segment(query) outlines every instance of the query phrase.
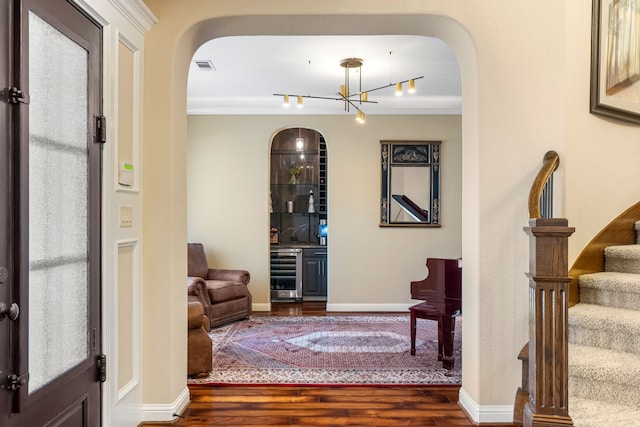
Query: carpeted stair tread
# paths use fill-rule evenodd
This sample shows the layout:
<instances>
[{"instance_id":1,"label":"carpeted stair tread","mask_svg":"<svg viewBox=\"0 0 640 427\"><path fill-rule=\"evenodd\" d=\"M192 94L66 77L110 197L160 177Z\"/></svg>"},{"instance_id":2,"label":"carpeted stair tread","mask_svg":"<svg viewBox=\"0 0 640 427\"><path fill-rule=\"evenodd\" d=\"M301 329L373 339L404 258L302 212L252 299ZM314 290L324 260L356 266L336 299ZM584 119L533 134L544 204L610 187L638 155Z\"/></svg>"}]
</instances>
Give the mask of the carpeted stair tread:
<instances>
[{"instance_id":1,"label":"carpeted stair tread","mask_svg":"<svg viewBox=\"0 0 640 427\"><path fill-rule=\"evenodd\" d=\"M620 351L631 352L640 354L640 316L637 311L589 304L580 303L568 309L569 315L568 321L569 327L569 343L604 348Z\"/></svg>"},{"instance_id":2,"label":"carpeted stair tread","mask_svg":"<svg viewBox=\"0 0 640 427\"><path fill-rule=\"evenodd\" d=\"M575 427L640 427L640 409L624 405L612 404L594 400L575 398L570 401L569 412Z\"/></svg>"},{"instance_id":3,"label":"carpeted stair tread","mask_svg":"<svg viewBox=\"0 0 640 427\"><path fill-rule=\"evenodd\" d=\"M569 345L569 385L570 407L572 399L577 398L591 399L613 404L628 405L636 407L640 406L640 395L637 391L640 386L640 355L603 349L599 348Z\"/></svg>"},{"instance_id":4,"label":"carpeted stair tread","mask_svg":"<svg viewBox=\"0 0 640 427\"><path fill-rule=\"evenodd\" d=\"M587 324L594 328L599 328L606 327L614 330L618 330L622 328L636 329L640 329L640 316L637 311L611 307L606 307L594 304L579 303L574 306L569 308L569 324L573 326L578 326Z\"/></svg>"},{"instance_id":5,"label":"carpeted stair tread","mask_svg":"<svg viewBox=\"0 0 640 427\"><path fill-rule=\"evenodd\" d=\"M598 381L629 385L640 388L640 355L631 353L623 352L600 348L570 344L569 347L569 355L570 375L576 377L589 378Z\"/></svg>"},{"instance_id":6,"label":"carpeted stair tread","mask_svg":"<svg viewBox=\"0 0 640 427\"><path fill-rule=\"evenodd\" d=\"M605 271L614 272L635 273L640 274L640 244L636 244L632 245L609 246L604 249L605 261Z\"/></svg>"},{"instance_id":7,"label":"carpeted stair tread","mask_svg":"<svg viewBox=\"0 0 640 427\"><path fill-rule=\"evenodd\" d=\"M579 276L580 290L580 302L587 304L596 304L604 306L622 308L632 310L640 310L640 274L611 272L600 272L598 273L586 274Z\"/></svg>"}]
</instances>

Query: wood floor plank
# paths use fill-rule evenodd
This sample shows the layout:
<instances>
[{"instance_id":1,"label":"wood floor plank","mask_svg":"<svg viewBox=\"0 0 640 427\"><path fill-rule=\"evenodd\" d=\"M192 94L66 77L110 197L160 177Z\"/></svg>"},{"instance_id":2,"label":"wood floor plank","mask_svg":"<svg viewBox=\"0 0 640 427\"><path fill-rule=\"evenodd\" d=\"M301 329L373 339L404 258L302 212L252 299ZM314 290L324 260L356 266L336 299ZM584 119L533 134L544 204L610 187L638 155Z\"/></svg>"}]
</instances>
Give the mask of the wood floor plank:
<instances>
[{"instance_id":1,"label":"wood floor plank","mask_svg":"<svg viewBox=\"0 0 640 427\"><path fill-rule=\"evenodd\" d=\"M331 395L351 395L355 396L359 395L368 396L391 396L395 395L400 396L407 396L411 395L424 396L425 387L412 387L366 386L337 386L333 387L309 387L301 389L300 393L312 395L327 395L327 390L331 390ZM447 390L450 388L443 388L443 390Z\"/></svg>"},{"instance_id":2,"label":"wood floor plank","mask_svg":"<svg viewBox=\"0 0 640 427\"><path fill-rule=\"evenodd\" d=\"M295 403L255 403L251 405L251 410L255 411L259 410L264 411L275 411L279 410L304 411L316 409L331 410L342 410L345 406L344 402L319 402ZM404 405L400 402L395 403L377 402L372 402L368 403L351 403L348 405L350 410L355 409L365 410L370 409L374 404L376 409L385 410L389 410L403 409ZM215 409L219 411L223 410L230 411L247 407L246 403L234 402L228 402L215 405ZM201 404L194 404L194 408L202 408Z\"/></svg>"},{"instance_id":3,"label":"wood floor plank","mask_svg":"<svg viewBox=\"0 0 640 427\"><path fill-rule=\"evenodd\" d=\"M342 426L346 425L351 426L355 425L383 427L384 426L423 426L425 427L438 425L435 420L428 418L418 418L414 419L398 418L359 417L348 416L350 417L333 417L329 418L311 417L301 417L293 419L292 421L301 425L330 426Z\"/></svg>"},{"instance_id":4,"label":"wood floor plank","mask_svg":"<svg viewBox=\"0 0 640 427\"><path fill-rule=\"evenodd\" d=\"M249 403L276 403L280 404L293 403L297 403L318 402L318 396L288 395L271 396L269 395L252 395L244 395L240 396L236 395L212 396L201 396L198 400L199 403L211 404L214 403L219 404L232 402Z\"/></svg>"},{"instance_id":5,"label":"wood floor plank","mask_svg":"<svg viewBox=\"0 0 640 427\"><path fill-rule=\"evenodd\" d=\"M379 395L367 396L366 394L353 396L348 394L328 395L319 395L316 397L322 397L323 401L328 402L415 402L435 404L440 403L450 403L451 401L445 396L426 396L422 394L410 394L404 395L401 393L396 394L386 395Z\"/></svg>"}]
</instances>

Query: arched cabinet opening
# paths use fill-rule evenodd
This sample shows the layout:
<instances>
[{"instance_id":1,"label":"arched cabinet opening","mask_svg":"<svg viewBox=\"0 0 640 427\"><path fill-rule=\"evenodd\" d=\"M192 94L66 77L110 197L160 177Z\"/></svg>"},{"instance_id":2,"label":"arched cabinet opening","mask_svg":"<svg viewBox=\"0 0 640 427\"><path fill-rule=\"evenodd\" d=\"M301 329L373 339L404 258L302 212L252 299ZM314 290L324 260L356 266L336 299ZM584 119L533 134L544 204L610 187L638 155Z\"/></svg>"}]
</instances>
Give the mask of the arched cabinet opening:
<instances>
[{"instance_id":1,"label":"arched cabinet opening","mask_svg":"<svg viewBox=\"0 0 640 427\"><path fill-rule=\"evenodd\" d=\"M270 281L272 301L327 301L327 251L328 235L327 212L327 152L325 138L315 130L303 128L290 128L278 132L272 139L270 161Z\"/></svg>"}]
</instances>

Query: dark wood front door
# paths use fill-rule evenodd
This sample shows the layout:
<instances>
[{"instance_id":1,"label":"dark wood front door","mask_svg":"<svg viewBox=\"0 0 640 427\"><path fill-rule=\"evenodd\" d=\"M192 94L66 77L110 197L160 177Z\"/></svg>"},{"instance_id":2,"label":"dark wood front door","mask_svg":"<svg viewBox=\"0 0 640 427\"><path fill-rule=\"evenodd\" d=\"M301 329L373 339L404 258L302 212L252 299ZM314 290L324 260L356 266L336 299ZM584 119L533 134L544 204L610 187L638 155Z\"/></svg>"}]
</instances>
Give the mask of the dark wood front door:
<instances>
[{"instance_id":1,"label":"dark wood front door","mask_svg":"<svg viewBox=\"0 0 640 427\"><path fill-rule=\"evenodd\" d=\"M101 351L100 302L101 257L100 252L101 146L97 141L97 124L101 109L101 29L66 0L0 0L0 384L0 426L99 426L101 418L101 388L99 364Z\"/></svg>"}]
</instances>

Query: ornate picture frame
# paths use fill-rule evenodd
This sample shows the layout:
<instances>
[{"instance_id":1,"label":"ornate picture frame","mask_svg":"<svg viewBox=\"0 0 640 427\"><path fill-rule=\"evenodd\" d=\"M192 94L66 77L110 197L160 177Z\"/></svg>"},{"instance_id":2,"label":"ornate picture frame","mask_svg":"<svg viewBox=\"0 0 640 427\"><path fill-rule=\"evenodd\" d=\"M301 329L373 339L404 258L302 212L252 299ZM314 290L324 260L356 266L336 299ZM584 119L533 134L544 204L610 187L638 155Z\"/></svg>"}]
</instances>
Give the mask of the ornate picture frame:
<instances>
[{"instance_id":1,"label":"ornate picture frame","mask_svg":"<svg viewBox=\"0 0 640 427\"><path fill-rule=\"evenodd\" d=\"M640 0L593 0L592 20L591 81L590 111L592 113L633 123L640 124Z\"/></svg>"},{"instance_id":2,"label":"ornate picture frame","mask_svg":"<svg viewBox=\"0 0 640 427\"><path fill-rule=\"evenodd\" d=\"M381 169L380 227L441 227L440 197L441 147L442 141L381 140Z\"/></svg>"}]
</instances>

